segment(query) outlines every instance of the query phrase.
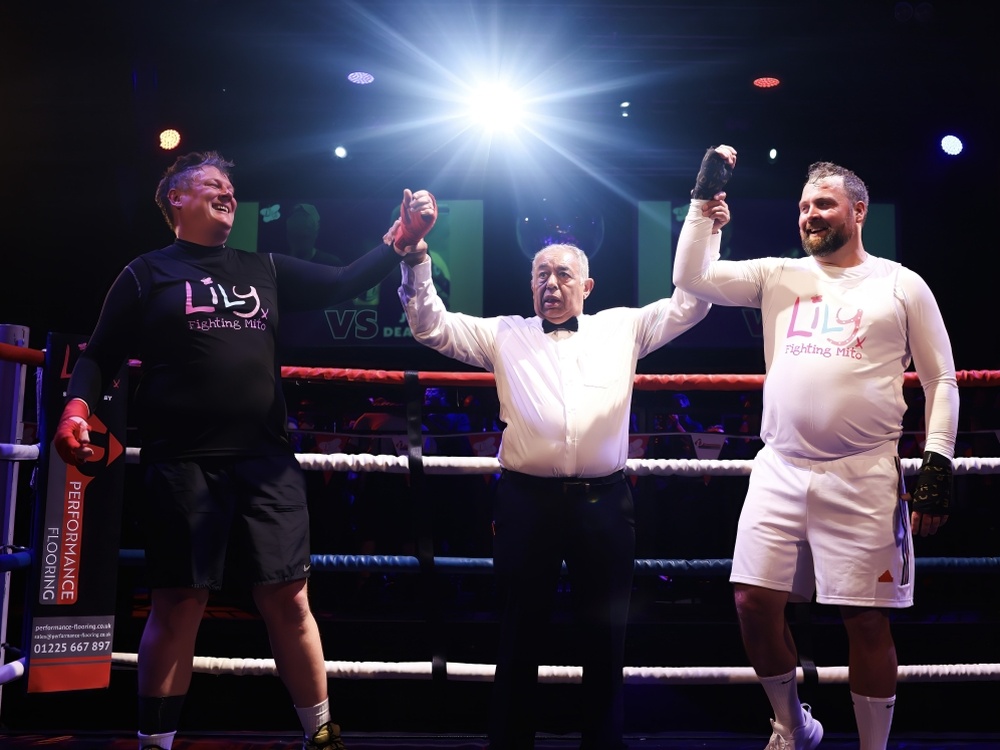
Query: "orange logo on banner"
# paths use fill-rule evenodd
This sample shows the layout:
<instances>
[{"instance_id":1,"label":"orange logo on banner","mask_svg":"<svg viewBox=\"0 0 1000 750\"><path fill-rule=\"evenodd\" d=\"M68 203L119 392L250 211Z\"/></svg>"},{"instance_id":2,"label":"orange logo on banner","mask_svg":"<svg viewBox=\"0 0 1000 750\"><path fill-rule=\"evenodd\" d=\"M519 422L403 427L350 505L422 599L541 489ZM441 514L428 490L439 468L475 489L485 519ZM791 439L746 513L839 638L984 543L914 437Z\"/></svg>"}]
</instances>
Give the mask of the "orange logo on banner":
<instances>
[{"instance_id":1,"label":"orange logo on banner","mask_svg":"<svg viewBox=\"0 0 1000 750\"><path fill-rule=\"evenodd\" d=\"M92 414L87 421L90 427L91 441L91 447L94 451L93 455L87 459L86 464L98 463L103 466L112 465L124 452L123 446L107 427L96 415ZM94 442L93 435L105 436L106 447Z\"/></svg>"}]
</instances>

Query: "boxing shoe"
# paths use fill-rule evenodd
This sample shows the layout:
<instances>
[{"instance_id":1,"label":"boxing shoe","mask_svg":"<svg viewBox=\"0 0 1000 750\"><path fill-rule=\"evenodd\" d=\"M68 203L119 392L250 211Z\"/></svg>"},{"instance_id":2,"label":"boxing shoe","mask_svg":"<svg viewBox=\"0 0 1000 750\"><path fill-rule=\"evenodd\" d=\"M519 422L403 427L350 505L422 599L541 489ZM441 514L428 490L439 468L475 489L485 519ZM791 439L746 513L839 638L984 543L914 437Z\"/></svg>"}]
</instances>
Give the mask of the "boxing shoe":
<instances>
[{"instance_id":1,"label":"boxing shoe","mask_svg":"<svg viewBox=\"0 0 1000 750\"><path fill-rule=\"evenodd\" d=\"M305 738L302 746L302 750L347 750L341 737L339 726L331 721L328 721L319 728L311 738Z\"/></svg>"},{"instance_id":2,"label":"boxing shoe","mask_svg":"<svg viewBox=\"0 0 1000 750\"><path fill-rule=\"evenodd\" d=\"M778 724L772 718L771 723L773 732L765 750L812 750L818 746L823 736L823 728L820 722L811 715L811 706L807 704L802 705L805 722L802 726L790 731Z\"/></svg>"}]
</instances>

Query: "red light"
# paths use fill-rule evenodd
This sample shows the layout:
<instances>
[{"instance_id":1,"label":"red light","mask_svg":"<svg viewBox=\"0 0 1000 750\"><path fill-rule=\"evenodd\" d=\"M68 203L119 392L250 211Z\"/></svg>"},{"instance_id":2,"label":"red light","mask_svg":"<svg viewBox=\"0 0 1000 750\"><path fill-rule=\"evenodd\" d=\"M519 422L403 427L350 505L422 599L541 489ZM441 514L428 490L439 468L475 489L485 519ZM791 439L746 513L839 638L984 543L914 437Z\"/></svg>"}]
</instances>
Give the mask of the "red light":
<instances>
[{"instance_id":1,"label":"red light","mask_svg":"<svg viewBox=\"0 0 1000 750\"><path fill-rule=\"evenodd\" d=\"M760 88L772 88L777 86L781 83L779 79L772 77L758 77L753 82L753 86Z\"/></svg>"}]
</instances>

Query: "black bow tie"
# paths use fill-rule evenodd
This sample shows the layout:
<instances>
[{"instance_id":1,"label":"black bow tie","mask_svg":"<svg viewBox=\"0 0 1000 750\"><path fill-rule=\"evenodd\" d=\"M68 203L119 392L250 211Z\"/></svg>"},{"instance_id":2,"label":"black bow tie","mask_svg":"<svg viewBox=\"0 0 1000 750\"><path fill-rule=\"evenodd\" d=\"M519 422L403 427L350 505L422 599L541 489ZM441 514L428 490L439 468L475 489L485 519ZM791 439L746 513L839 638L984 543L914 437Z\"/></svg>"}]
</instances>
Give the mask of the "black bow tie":
<instances>
[{"instance_id":1,"label":"black bow tie","mask_svg":"<svg viewBox=\"0 0 1000 750\"><path fill-rule=\"evenodd\" d=\"M561 323L554 323L546 319L542 319L542 327L545 334L559 330L578 331L578 319L574 316Z\"/></svg>"}]
</instances>

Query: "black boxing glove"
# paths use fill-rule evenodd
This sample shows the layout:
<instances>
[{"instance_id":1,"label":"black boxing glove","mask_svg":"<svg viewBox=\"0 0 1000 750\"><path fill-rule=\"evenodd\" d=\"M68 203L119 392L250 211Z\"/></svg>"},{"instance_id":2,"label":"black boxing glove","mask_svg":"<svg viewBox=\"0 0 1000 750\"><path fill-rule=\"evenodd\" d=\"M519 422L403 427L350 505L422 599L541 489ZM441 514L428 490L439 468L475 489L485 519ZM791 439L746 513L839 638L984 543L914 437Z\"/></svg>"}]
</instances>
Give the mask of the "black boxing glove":
<instances>
[{"instance_id":1,"label":"black boxing glove","mask_svg":"<svg viewBox=\"0 0 1000 750\"><path fill-rule=\"evenodd\" d=\"M723 189L732 175L733 169L721 155L715 151L716 147L710 147L705 153L697 176L695 186L691 192L691 198L696 199L710 200Z\"/></svg>"},{"instance_id":2,"label":"black boxing glove","mask_svg":"<svg viewBox=\"0 0 1000 750\"><path fill-rule=\"evenodd\" d=\"M953 469L951 459L935 452L925 451L923 461L912 495L911 509L915 512L937 516L949 515L951 511L953 490Z\"/></svg>"}]
</instances>

